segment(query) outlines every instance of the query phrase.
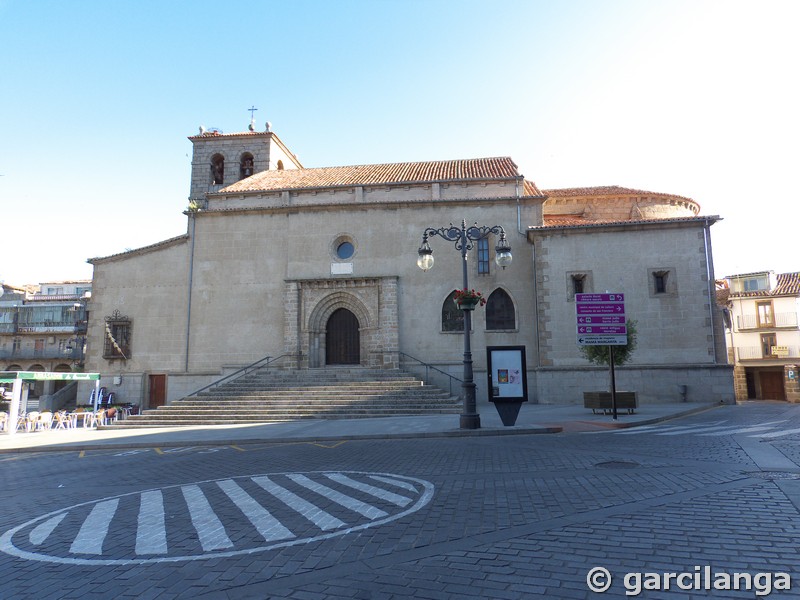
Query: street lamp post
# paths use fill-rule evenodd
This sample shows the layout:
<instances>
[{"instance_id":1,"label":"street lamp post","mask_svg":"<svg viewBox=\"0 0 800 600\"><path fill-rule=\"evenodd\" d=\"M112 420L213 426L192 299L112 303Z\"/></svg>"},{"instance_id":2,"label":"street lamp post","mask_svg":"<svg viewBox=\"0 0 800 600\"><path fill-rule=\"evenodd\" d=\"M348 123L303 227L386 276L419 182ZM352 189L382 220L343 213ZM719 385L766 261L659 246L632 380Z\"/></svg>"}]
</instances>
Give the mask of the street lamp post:
<instances>
[{"instance_id":1,"label":"street lamp post","mask_svg":"<svg viewBox=\"0 0 800 600\"><path fill-rule=\"evenodd\" d=\"M474 242L487 238L491 234L499 235L495 259L497 264L504 269L511 264L512 258L510 245L506 239L503 227L499 226L488 227L475 225L468 227L463 219L460 228L451 224L446 228L426 228L423 234L422 243L418 250L418 265L424 272L432 268L434 262L432 250L428 242L429 237L439 236L454 243L455 248L461 252L462 260L462 289L469 290L467 260L468 252L474 248ZM480 416L477 412L476 399L476 387L473 376L472 355L470 342L471 316L472 307L464 305L460 307L463 311L464 319L464 347L462 392L463 408L460 417L460 429L480 429Z\"/></svg>"}]
</instances>

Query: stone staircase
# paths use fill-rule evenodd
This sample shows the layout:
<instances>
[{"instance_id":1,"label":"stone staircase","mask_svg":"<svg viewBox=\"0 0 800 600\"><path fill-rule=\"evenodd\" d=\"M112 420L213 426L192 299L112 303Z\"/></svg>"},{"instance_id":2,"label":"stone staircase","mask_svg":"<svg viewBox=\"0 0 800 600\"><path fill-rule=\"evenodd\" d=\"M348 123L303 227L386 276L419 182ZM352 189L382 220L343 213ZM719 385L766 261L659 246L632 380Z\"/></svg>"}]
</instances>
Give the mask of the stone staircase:
<instances>
[{"instance_id":1,"label":"stone staircase","mask_svg":"<svg viewBox=\"0 0 800 600\"><path fill-rule=\"evenodd\" d=\"M400 370L384 370L359 367L330 367L326 368L293 370L264 369L202 392L196 396L181 399L168 406L158 407L101 428L137 428L200 425L245 424L287 421L303 419L343 419L383 417L409 415L460 414L461 406L459 399Z\"/></svg>"}]
</instances>

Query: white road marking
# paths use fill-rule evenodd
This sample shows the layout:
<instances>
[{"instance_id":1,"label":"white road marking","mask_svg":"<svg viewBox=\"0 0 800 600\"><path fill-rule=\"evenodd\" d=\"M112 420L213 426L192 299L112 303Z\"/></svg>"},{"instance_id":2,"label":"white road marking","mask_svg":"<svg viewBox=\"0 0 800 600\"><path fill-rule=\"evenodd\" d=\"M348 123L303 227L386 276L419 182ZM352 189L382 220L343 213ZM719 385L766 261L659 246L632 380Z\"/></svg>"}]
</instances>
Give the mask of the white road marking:
<instances>
[{"instance_id":1,"label":"white road marking","mask_svg":"<svg viewBox=\"0 0 800 600\"><path fill-rule=\"evenodd\" d=\"M102 547L115 514L119 503L119 497L95 505L81 527L70 548L70 552L74 554L83 554L102 555Z\"/></svg>"},{"instance_id":2,"label":"white road marking","mask_svg":"<svg viewBox=\"0 0 800 600\"><path fill-rule=\"evenodd\" d=\"M415 513L431 501L435 488L430 482L401 475L360 472L313 472L305 474L277 473L200 481L193 484L178 484L80 503L44 514L0 534L0 552L23 559L67 565L97 566L158 564L239 556L327 540L388 523ZM320 492L327 493L325 502L340 502L354 510L352 523L345 523L313 503L321 499ZM359 500L363 493L382 501L384 510ZM311 523L318 526L303 537L296 537L290 529L295 525L305 531ZM171 540L182 540L188 538L197 542L186 548L184 544L170 545ZM247 491L253 482L270 495ZM356 499L339 492L340 485L352 489ZM296 494L291 491L297 482L306 483ZM248 533L261 532L264 543ZM319 484L321 480L331 482L330 487ZM289 508L303 516L285 513ZM185 518L169 519L182 514Z\"/></svg>"},{"instance_id":3,"label":"white road marking","mask_svg":"<svg viewBox=\"0 0 800 600\"><path fill-rule=\"evenodd\" d=\"M138 521L135 551L137 555L154 554L167 554L167 546L164 503L162 492L158 490L142 492Z\"/></svg>"},{"instance_id":4,"label":"white road marking","mask_svg":"<svg viewBox=\"0 0 800 600\"><path fill-rule=\"evenodd\" d=\"M53 517L37 526L30 532L29 537L30 542L34 545L40 545L46 540L58 524L65 518L67 513L63 513Z\"/></svg>"},{"instance_id":5,"label":"white road marking","mask_svg":"<svg viewBox=\"0 0 800 600\"><path fill-rule=\"evenodd\" d=\"M187 503L191 520L199 537L201 545L204 551L210 551L230 548L234 546L229 538L222 523L214 512L202 491L197 485L188 485L181 488Z\"/></svg>"},{"instance_id":6,"label":"white road marking","mask_svg":"<svg viewBox=\"0 0 800 600\"><path fill-rule=\"evenodd\" d=\"M397 494L393 493L378 487L356 481L351 478L339 473L329 474L325 476L336 482L389 502L398 506L404 507L411 503L413 499Z\"/></svg>"},{"instance_id":7,"label":"white road marking","mask_svg":"<svg viewBox=\"0 0 800 600\"><path fill-rule=\"evenodd\" d=\"M266 541L282 540L296 537L290 530L282 525L275 517L254 499L233 480L223 480L216 483L244 514Z\"/></svg>"},{"instance_id":8,"label":"white road marking","mask_svg":"<svg viewBox=\"0 0 800 600\"><path fill-rule=\"evenodd\" d=\"M288 490L276 484L266 476L254 477L253 481L274 496L283 502L288 506L313 523L323 531L328 531L346 526L346 524L342 521Z\"/></svg>"},{"instance_id":9,"label":"white road marking","mask_svg":"<svg viewBox=\"0 0 800 600\"><path fill-rule=\"evenodd\" d=\"M296 474L289 474L288 477L297 483L319 494L348 509L358 513L370 519L375 519L385 517L388 513L378 508L341 493L328 487L313 481L304 475Z\"/></svg>"}]
</instances>

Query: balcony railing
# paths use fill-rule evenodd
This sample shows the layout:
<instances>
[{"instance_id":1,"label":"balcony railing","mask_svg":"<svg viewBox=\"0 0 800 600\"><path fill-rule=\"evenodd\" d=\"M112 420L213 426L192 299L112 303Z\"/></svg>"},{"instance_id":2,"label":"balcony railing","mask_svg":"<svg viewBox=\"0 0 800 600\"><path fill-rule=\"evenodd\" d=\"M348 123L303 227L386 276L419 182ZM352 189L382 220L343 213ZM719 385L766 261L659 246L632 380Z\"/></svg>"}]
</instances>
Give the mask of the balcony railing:
<instances>
[{"instance_id":1,"label":"balcony railing","mask_svg":"<svg viewBox=\"0 0 800 600\"><path fill-rule=\"evenodd\" d=\"M17 349L11 348L0 348L0 360L13 360L52 359L56 360L61 359L66 362L80 359L80 352L76 348L74 353L67 353L63 350L59 351L58 346L43 349L27 348L21 348Z\"/></svg>"},{"instance_id":2,"label":"balcony railing","mask_svg":"<svg viewBox=\"0 0 800 600\"><path fill-rule=\"evenodd\" d=\"M741 361L752 360L768 360L786 358L800 358L800 347L796 346L772 346L770 354L764 355L762 346L750 346L748 347L736 347L736 353L737 359Z\"/></svg>"},{"instance_id":3,"label":"balcony railing","mask_svg":"<svg viewBox=\"0 0 800 600\"><path fill-rule=\"evenodd\" d=\"M739 330L755 329L782 328L791 327L796 328L798 325L798 313L788 312L786 313L778 313L774 315L774 319L770 322L759 322L757 315L741 315L737 317L737 325Z\"/></svg>"}]
</instances>

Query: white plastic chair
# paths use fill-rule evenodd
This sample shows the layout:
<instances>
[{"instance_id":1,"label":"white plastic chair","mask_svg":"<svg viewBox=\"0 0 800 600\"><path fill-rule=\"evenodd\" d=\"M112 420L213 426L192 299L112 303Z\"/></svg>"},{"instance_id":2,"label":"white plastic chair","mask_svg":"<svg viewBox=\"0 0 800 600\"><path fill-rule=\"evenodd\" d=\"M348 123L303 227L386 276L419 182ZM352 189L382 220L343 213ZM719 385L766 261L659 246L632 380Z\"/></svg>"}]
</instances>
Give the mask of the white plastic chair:
<instances>
[{"instance_id":1,"label":"white plastic chair","mask_svg":"<svg viewBox=\"0 0 800 600\"><path fill-rule=\"evenodd\" d=\"M27 413L25 427L26 425L26 431L30 432L36 429L39 417L39 411L32 411Z\"/></svg>"},{"instance_id":2,"label":"white plastic chair","mask_svg":"<svg viewBox=\"0 0 800 600\"><path fill-rule=\"evenodd\" d=\"M52 429L53 413L50 411L44 411L39 414L39 418L36 424L36 429L39 431L46 431Z\"/></svg>"}]
</instances>

